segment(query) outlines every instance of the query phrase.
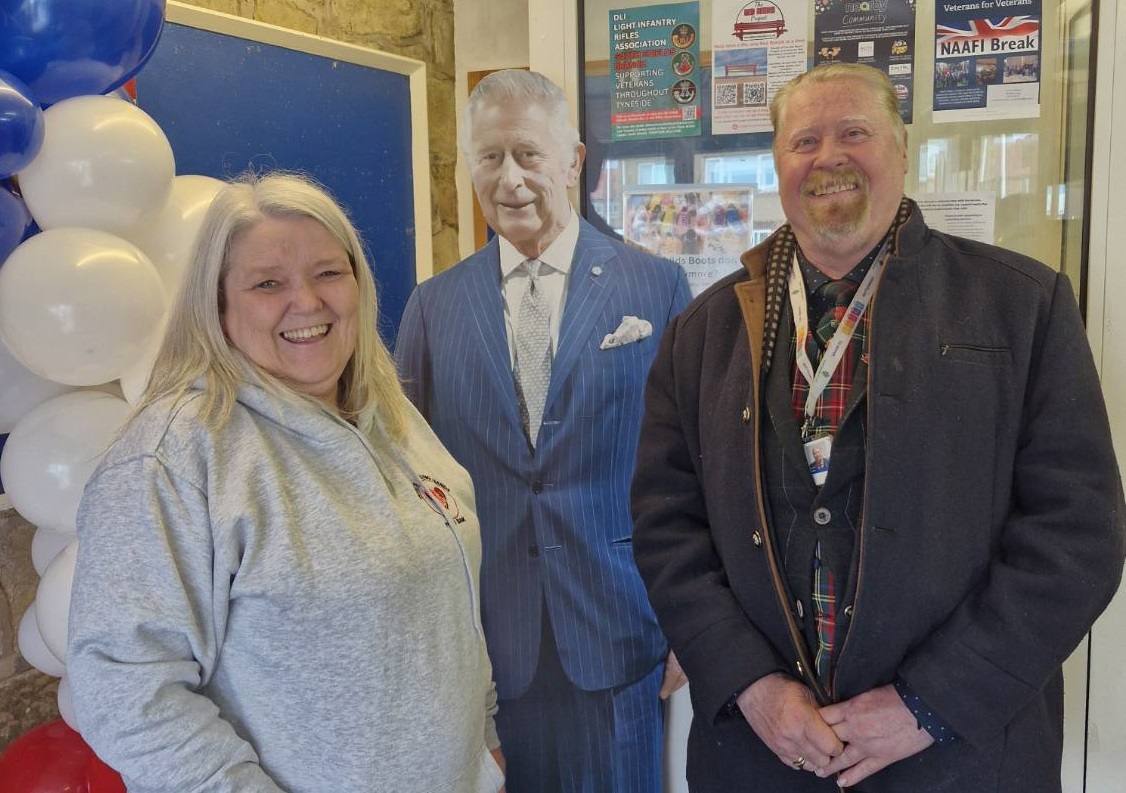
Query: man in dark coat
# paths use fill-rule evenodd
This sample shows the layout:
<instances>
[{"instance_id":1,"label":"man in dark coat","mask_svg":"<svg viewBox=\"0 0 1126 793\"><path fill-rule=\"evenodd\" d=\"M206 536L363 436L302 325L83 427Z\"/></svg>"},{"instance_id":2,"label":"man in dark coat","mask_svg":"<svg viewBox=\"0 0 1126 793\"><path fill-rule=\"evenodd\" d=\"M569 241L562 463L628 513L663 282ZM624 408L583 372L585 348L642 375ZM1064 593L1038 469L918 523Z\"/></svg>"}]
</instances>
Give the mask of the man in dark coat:
<instances>
[{"instance_id":1,"label":"man in dark coat","mask_svg":"<svg viewBox=\"0 0 1126 793\"><path fill-rule=\"evenodd\" d=\"M874 793L1058 793L1062 744L1062 665L1118 588L1126 548L1123 499L1103 398L1074 295L1066 277L1025 256L930 230L916 205L903 197L907 142L893 89L883 74L866 66L835 64L816 68L779 90L772 107L781 201L789 223L742 258L744 268L700 295L665 334L649 380L633 498L635 556L660 623L690 680L695 717L689 742L688 779L693 792L829 793L839 786ZM828 459L828 472L811 473L812 462Z\"/></svg>"}]
</instances>

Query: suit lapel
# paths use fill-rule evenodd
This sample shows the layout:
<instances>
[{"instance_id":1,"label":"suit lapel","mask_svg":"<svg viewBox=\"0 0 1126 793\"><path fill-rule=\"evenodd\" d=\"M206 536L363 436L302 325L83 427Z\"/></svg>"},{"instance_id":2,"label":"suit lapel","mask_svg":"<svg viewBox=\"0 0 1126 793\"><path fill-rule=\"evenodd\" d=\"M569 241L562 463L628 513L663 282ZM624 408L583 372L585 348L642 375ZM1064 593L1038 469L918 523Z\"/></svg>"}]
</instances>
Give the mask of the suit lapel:
<instances>
[{"instance_id":1,"label":"suit lapel","mask_svg":"<svg viewBox=\"0 0 1126 793\"><path fill-rule=\"evenodd\" d=\"M560 328L559 345L552 363L551 379L545 409L549 409L559 396L565 382L592 334L605 334L614 328L600 328L596 322L618 276L613 267L614 252L605 237L580 218L580 233L572 263L569 283Z\"/></svg>"},{"instance_id":2,"label":"suit lapel","mask_svg":"<svg viewBox=\"0 0 1126 793\"><path fill-rule=\"evenodd\" d=\"M505 411L517 427L522 426L517 403L508 342L504 319L504 305L500 285L499 246L495 237L471 265L466 294L467 322L480 337L480 348L484 363L483 369L486 377L500 395Z\"/></svg>"}]
</instances>

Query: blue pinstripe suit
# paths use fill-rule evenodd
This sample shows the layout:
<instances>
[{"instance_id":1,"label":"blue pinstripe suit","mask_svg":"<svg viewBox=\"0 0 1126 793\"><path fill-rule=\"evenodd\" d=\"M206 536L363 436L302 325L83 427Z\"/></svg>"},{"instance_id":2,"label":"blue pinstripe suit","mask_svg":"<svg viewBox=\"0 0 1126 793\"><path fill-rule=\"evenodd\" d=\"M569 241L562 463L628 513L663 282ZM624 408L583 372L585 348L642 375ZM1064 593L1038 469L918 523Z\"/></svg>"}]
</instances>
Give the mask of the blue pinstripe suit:
<instances>
[{"instance_id":1,"label":"blue pinstripe suit","mask_svg":"<svg viewBox=\"0 0 1126 793\"><path fill-rule=\"evenodd\" d=\"M536 671L542 615L547 612L564 673L579 689L598 690L630 683L649 673L667 651L632 558L629 487L635 463L645 378L665 326L687 305L691 295L679 267L608 238L581 220L542 425L533 452L521 426L506 332L497 239L446 272L417 286L405 309L396 349L407 392L449 450L473 475L483 536L482 600L483 620L500 698L517 698L528 688ZM598 349L603 337L616 329L626 314L651 321L654 333L642 341L607 350Z\"/></svg>"}]
</instances>

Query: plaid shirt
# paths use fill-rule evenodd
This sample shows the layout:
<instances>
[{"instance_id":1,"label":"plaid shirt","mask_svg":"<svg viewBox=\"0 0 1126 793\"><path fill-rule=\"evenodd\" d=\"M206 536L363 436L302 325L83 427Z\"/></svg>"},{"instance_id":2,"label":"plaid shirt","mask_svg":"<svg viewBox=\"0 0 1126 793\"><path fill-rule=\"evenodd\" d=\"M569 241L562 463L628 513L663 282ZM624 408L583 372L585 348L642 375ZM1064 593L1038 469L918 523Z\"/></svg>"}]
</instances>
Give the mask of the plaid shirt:
<instances>
[{"instance_id":1,"label":"plaid shirt","mask_svg":"<svg viewBox=\"0 0 1126 793\"><path fill-rule=\"evenodd\" d=\"M838 301L830 301L824 294L835 282L818 270L798 250L798 260L806 288L810 328L806 348L815 371L821 354L831 335L820 339L814 329L823 324L827 314L831 315L833 330L840 323L857 289L875 261L881 246L877 246L840 281L848 281ZM857 363L865 352L870 313L866 311L815 408L815 429L812 436L835 435L841 423L850 394ZM819 541L812 562L813 568L812 607L817 643L814 660L818 676L828 685L831 679L831 665L836 636L837 576L823 561ZM794 361L792 368L792 404L799 427L805 419L805 402L810 387ZM798 342L794 328L794 350Z\"/></svg>"}]
</instances>

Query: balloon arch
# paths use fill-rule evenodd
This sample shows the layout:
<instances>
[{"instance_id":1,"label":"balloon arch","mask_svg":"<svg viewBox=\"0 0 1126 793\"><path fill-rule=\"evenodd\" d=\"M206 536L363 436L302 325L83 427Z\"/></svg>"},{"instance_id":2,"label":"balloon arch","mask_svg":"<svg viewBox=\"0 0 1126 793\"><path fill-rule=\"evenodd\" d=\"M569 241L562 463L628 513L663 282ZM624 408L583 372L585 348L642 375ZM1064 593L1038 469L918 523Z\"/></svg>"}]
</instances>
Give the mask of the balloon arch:
<instances>
[{"instance_id":1,"label":"balloon arch","mask_svg":"<svg viewBox=\"0 0 1126 793\"><path fill-rule=\"evenodd\" d=\"M120 793L125 789L119 776L99 761L75 730L66 671L67 619L76 551L75 516L83 485L139 398L152 365L166 309L188 259L204 214L221 183L205 176L176 176L172 149L159 126L132 102L125 88L153 53L164 25L166 0L16 0L5 4L0 39L0 433L10 433L0 458L0 477L15 510L37 527L32 544L33 564L41 577L36 598L19 622L18 643L23 658L40 671L60 678L58 702L63 719L37 727L14 742L0 758L3 793Z\"/></svg>"}]
</instances>

